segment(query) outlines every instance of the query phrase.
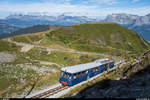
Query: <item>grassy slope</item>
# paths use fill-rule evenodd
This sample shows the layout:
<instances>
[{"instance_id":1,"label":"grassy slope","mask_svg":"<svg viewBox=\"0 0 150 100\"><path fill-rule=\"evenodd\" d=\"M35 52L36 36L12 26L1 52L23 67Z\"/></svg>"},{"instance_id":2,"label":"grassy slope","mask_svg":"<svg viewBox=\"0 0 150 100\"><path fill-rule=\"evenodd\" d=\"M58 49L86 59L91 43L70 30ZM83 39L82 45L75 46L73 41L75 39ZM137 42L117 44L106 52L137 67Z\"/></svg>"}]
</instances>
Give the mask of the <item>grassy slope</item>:
<instances>
[{"instance_id":1,"label":"grassy slope","mask_svg":"<svg viewBox=\"0 0 150 100\"><path fill-rule=\"evenodd\" d=\"M67 44L78 39L80 39L80 40L73 43L73 48L78 48L78 47L85 50L84 48L92 47L97 46L97 48L101 48L99 47L103 44L98 42L99 39L105 43L104 47L109 46L119 49L138 51L143 51L143 50L148 48L148 45L144 45L147 44L143 42L146 42L142 40L136 33L136 32L129 30L128 29L121 26L117 24L111 23L101 23L103 24L95 23L91 24L85 23L87 24L81 24L66 28L61 28L53 32L54 38L58 38L61 42L62 41ZM89 41L93 41L93 43L91 42ZM82 47L83 45L83 49Z\"/></svg>"},{"instance_id":2,"label":"grassy slope","mask_svg":"<svg viewBox=\"0 0 150 100\"><path fill-rule=\"evenodd\" d=\"M150 45L142 38L135 32L119 25L114 23L82 23L84 24L80 24L72 26L61 27L55 30L42 32L44 35L41 36L29 35L15 37L14 40L19 41L30 43L41 40L39 43L41 45L47 46L52 45L59 45L83 51L97 52L106 53L110 53L116 55L119 53L121 54L123 52L127 51L131 51L135 53L140 53L150 48Z\"/></svg>"}]
</instances>

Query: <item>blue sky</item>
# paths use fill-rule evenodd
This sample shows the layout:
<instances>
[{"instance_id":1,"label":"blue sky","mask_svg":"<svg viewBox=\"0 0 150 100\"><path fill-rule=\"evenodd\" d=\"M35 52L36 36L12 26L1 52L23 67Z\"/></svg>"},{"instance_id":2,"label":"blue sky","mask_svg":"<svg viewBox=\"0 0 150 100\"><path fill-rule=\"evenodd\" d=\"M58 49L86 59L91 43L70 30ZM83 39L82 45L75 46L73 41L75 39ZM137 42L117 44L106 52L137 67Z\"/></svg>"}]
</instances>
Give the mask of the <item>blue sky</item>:
<instances>
[{"instance_id":1,"label":"blue sky","mask_svg":"<svg viewBox=\"0 0 150 100\"><path fill-rule=\"evenodd\" d=\"M150 0L0 0L0 18L3 18L9 15L10 14L19 13L28 14L35 13L33 14L41 13L45 12L45 14L52 15L58 15L64 13L68 15L85 16L91 17L95 17L104 18L106 15L114 13L123 13L134 14L142 16L147 14L150 13Z\"/></svg>"}]
</instances>

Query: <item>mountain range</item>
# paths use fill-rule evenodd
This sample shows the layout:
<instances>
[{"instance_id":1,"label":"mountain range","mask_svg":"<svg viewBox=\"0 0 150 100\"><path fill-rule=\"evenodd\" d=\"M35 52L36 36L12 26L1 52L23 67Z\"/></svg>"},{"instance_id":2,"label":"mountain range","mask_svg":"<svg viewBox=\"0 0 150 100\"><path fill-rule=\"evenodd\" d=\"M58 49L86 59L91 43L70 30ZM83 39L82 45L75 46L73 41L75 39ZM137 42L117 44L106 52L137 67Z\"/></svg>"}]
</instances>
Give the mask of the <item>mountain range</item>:
<instances>
[{"instance_id":1,"label":"mountain range","mask_svg":"<svg viewBox=\"0 0 150 100\"><path fill-rule=\"evenodd\" d=\"M132 28L133 27L145 25L150 25L150 14L148 14L144 16L133 15L129 14L121 13L119 14L114 14L108 15L104 21L110 22L114 22L122 25L128 25Z\"/></svg>"},{"instance_id":2,"label":"mountain range","mask_svg":"<svg viewBox=\"0 0 150 100\"><path fill-rule=\"evenodd\" d=\"M53 25L70 25L77 24L85 22L93 22L97 21L96 19L92 19L84 16L67 16L63 14L58 16L54 16L40 15L25 15L19 14L17 15L11 15L7 17L3 20L0 20L0 23L3 22L3 24L7 24L12 25L14 26L23 28L28 27L39 24L50 25L48 24Z\"/></svg>"},{"instance_id":3,"label":"mountain range","mask_svg":"<svg viewBox=\"0 0 150 100\"><path fill-rule=\"evenodd\" d=\"M146 16L140 16L128 14L122 13L120 14L116 14L108 15L105 20L102 21L107 22L114 22L122 25L137 32L138 33L146 40L150 41L150 28L149 30L150 26L150 14L144 15Z\"/></svg>"},{"instance_id":4,"label":"mountain range","mask_svg":"<svg viewBox=\"0 0 150 100\"><path fill-rule=\"evenodd\" d=\"M103 20L98 19L90 18L83 16L68 16L64 14L57 16L39 15L25 15L19 14L15 15L11 15L5 18L0 20L0 33L10 33L17 30L17 29L22 28L30 27L36 25L59 25L68 26L82 23L91 22L112 22L117 23L121 25L126 27L135 31L146 40L149 41L150 41L150 28L149 30L150 24L150 14L148 14L144 16L133 15L131 14L120 13L118 14L113 14L109 15Z\"/></svg>"}]
</instances>

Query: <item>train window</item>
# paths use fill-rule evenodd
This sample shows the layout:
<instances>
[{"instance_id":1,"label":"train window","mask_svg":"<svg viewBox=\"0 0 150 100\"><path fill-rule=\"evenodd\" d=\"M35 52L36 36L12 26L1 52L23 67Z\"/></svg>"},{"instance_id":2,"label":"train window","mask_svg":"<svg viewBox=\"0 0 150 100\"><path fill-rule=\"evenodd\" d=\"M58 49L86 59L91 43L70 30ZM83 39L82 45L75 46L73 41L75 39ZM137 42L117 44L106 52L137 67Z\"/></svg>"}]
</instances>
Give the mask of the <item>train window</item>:
<instances>
[{"instance_id":1,"label":"train window","mask_svg":"<svg viewBox=\"0 0 150 100\"><path fill-rule=\"evenodd\" d=\"M64 75L64 72L61 72L61 77L65 76Z\"/></svg>"},{"instance_id":2,"label":"train window","mask_svg":"<svg viewBox=\"0 0 150 100\"><path fill-rule=\"evenodd\" d=\"M93 67L92 72L95 72L95 68L94 69Z\"/></svg>"},{"instance_id":3,"label":"train window","mask_svg":"<svg viewBox=\"0 0 150 100\"><path fill-rule=\"evenodd\" d=\"M66 78L71 79L71 74L68 74L68 77Z\"/></svg>"},{"instance_id":4,"label":"train window","mask_svg":"<svg viewBox=\"0 0 150 100\"><path fill-rule=\"evenodd\" d=\"M92 71L93 73L93 69L91 69Z\"/></svg>"},{"instance_id":5,"label":"train window","mask_svg":"<svg viewBox=\"0 0 150 100\"><path fill-rule=\"evenodd\" d=\"M78 74L78 77L80 77L82 73L80 71Z\"/></svg>"},{"instance_id":6,"label":"train window","mask_svg":"<svg viewBox=\"0 0 150 100\"><path fill-rule=\"evenodd\" d=\"M85 75L85 71L84 70L81 74L81 76L84 76Z\"/></svg>"},{"instance_id":7,"label":"train window","mask_svg":"<svg viewBox=\"0 0 150 100\"><path fill-rule=\"evenodd\" d=\"M86 75L88 72L89 71L86 71Z\"/></svg>"},{"instance_id":8,"label":"train window","mask_svg":"<svg viewBox=\"0 0 150 100\"><path fill-rule=\"evenodd\" d=\"M74 74L74 79L78 78L77 77L77 74Z\"/></svg>"},{"instance_id":9,"label":"train window","mask_svg":"<svg viewBox=\"0 0 150 100\"><path fill-rule=\"evenodd\" d=\"M95 70L98 71L99 69L99 67L96 67Z\"/></svg>"},{"instance_id":10,"label":"train window","mask_svg":"<svg viewBox=\"0 0 150 100\"><path fill-rule=\"evenodd\" d=\"M80 72L79 76L83 76L81 75L84 73Z\"/></svg>"},{"instance_id":11,"label":"train window","mask_svg":"<svg viewBox=\"0 0 150 100\"><path fill-rule=\"evenodd\" d=\"M65 72L63 75L65 78L67 76Z\"/></svg>"},{"instance_id":12,"label":"train window","mask_svg":"<svg viewBox=\"0 0 150 100\"><path fill-rule=\"evenodd\" d=\"M77 78L78 76L78 74L74 74L74 78Z\"/></svg>"},{"instance_id":13,"label":"train window","mask_svg":"<svg viewBox=\"0 0 150 100\"><path fill-rule=\"evenodd\" d=\"M63 76L66 77L66 73L64 73Z\"/></svg>"},{"instance_id":14,"label":"train window","mask_svg":"<svg viewBox=\"0 0 150 100\"><path fill-rule=\"evenodd\" d=\"M94 69L92 69L92 72L94 72Z\"/></svg>"},{"instance_id":15,"label":"train window","mask_svg":"<svg viewBox=\"0 0 150 100\"><path fill-rule=\"evenodd\" d=\"M86 71L83 71L82 74L83 77L86 73Z\"/></svg>"},{"instance_id":16,"label":"train window","mask_svg":"<svg viewBox=\"0 0 150 100\"><path fill-rule=\"evenodd\" d=\"M75 79L76 78L76 74L75 73L73 78Z\"/></svg>"}]
</instances>

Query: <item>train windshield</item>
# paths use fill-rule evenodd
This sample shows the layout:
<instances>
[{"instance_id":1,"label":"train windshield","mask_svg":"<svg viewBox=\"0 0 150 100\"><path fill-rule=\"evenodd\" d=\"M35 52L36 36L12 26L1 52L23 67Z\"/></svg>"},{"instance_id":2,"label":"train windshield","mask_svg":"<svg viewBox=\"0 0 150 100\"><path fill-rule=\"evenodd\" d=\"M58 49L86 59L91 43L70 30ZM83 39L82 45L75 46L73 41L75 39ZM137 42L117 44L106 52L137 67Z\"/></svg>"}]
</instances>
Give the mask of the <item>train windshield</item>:
<instances>
[{"instance_id":1,"label":"train windshield","mask_svg":"<svg viewBox=\"0 0 150 100\"><path fill-rule=\"evenodd\" d=\"M66 78L71 79L71 74L70 73L62 72L61 73L61 77L62 77Z\"/></svg>"}]
</instances>

